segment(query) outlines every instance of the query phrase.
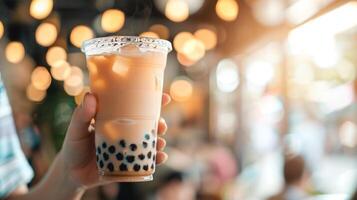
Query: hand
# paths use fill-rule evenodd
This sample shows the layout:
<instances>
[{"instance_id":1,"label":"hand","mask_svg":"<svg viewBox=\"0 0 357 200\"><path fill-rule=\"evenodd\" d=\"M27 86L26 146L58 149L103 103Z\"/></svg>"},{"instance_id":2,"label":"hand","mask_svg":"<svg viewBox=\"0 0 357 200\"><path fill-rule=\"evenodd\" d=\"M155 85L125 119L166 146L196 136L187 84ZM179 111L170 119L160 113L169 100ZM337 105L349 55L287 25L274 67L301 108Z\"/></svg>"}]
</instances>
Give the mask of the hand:
<instances>
[{"instance_id":1,"label":"hand","mask_svg":"<svg viewBox=\"0 0 357 200\"><path fill-rule=\"evenodd\" d=\"M95 136L93 130L92 132L88 131L88 128L92 119L96 113L96 108L97 104L96 99L91 93L87 93L84 98L83 103L78 107L74 111L71 122L69 126L63 146L59 156L59 161L63 166L65 175L68 175L69 180L75 183L77 186L85 188L91 187L108 183L100 180L96 163L95 144ZM166 145L166 141L162 137L158 137L157 142L157 156L156 163L159 164L165 162L168 156L162 151ZM158 130L158 135L161 136L165 134L167 127L165 121L162 117L159 121ZM170 102L170 96L167 94L163 94L162 99L162 105L165 106Z\"/></svg>"}]
</instances>

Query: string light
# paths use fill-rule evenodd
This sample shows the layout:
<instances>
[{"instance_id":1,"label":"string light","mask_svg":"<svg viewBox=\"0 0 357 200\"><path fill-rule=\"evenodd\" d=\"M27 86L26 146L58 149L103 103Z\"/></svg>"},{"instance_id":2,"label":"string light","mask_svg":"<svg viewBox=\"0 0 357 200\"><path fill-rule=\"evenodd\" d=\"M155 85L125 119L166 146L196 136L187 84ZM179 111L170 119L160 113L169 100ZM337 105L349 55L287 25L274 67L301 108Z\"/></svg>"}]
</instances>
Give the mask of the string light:
<instances>
[{"instance_id":1,"label":"string light","mask_svg":"<svg viewBox=\"0 0 357 200\"><path fill-rule=\"evenodd\" d=\"M46 54L46 61L50 66L54 65L57 61L62 60L66 60L67 58L67 54L64 48L63 48L59 46L56 46L49 48Z\"/></svg>"},{"instance_id":2,"label":"string light","mask_svg":"<svg viewBox=\"0 0 357 200\"><path fill-rule=\"evenodd\" d=\"M159 38L159 35L157 33L153 32L144 32L140 34L140 37L148 37L155 38Z\"/></svg>"},{"instance_id":3,"label":"string light","mask_svg":"<svg viewBox=\"0 0 357 200\"><path fill-rule=\"evenodd\" d=\"M9 42L5 49L5 55L8 61L15 64L18 63L23 60L23 59L25 55L25 50L23 44L20 42Z\"/></svg>"},{"instance_id":4,"label":"string light","mask_svg":"<svg viewBox=\"0 0 357 200\"><path fill-rule=\"evenodd\" d=\"M26 95L28 99L35 102L39 102L43 100L45 98L46 94L46 90L39 90L35 88L32 84L31 84L27 86L26 91Z\"/></svg>"},{"instance_id":5,"label":"string light","mask_svg":"<svg viewBox=\"0 0 357 200\"><path fill-rule=\"evenodd\" d=\"M237 18L239 9L238 3L234 0L218 0L215 8L217 13L218 17L225 21L233 21Z\"/></svg>"},{"instance_id":6,"label":"string light","mask_svg":"<svg viewBox=\"0 0 357 200\"><path fill-rule=\"evenodd\" d=\"M84 87L83 82L83 74L82 70L78 67L76 66L72 66L71 69L70 75L66 78L64 84L64 88L66 93L71 96L75 96L79 95L82 91Z\"/></svg>"},{"instance_id":7,"label":"string light","mask_svg":"<svg viewBox=\"0 0 357 200\"><path fill-rule=\"evenodd\" d=\"M216 46L217 42L217 36L215 32L211 30L207 29L198 29L194 34L195 38L196 38L201 41L202 41L204 45L206 50L208 50L212 49Z\"/></svg>"},{"instance_id":8,"label":"string light","mask_svg":"<svg viewBox=\"0 0 357 200\"><path fill-rule=\"evenodd\" d=\"M71 68L69 64L69 63L64 60L59 60L53 64L51 68L51 73L54 79L62 81L66 79L71 73Z\"/></svg>"},{"instance_id":9,"label":"string light","mask_svg":"<svg viewBox=\"0 0 357 200\"><path fill-rule=\"evenodd\" d=\"M159 24L156 24L152 25L149 29L149 31L156 33L159 37L159 38L164 39L168 39L170 34L169 30L165 25Z\"/></svg>"},{"instance_id":10,"label":"string light","mask_svg":"<svg viewBox=\"0 0 357 200\"><path fill-rule=\"evenodd\" d=\"M53 8L53 1L51 0L32 0L31 4L30 5L29 12L30 10L30 15L36 19L40 20L46 18L51 12Z\"/></svg>"},{"instance_id":11,"label":"string light","mask_svg":"<svg viewBox=\"0 0 357 200\"><path fill-rule=\"evenodd\" d=\"M194 65L196 62L191 60L185 56L185 55L181 53L177 53L177 58L180 64L181 64L187 67Z\"/></svg>"},{"instance_id":12,"label":"string light","mask_svg":"<svg viewBox=\"0 0 357 200\"><path fill-rule=\"evenodd\" d=\"M170 94L173 99L174 100L178 102L183 102L187 100L191 97L193 92L193 88L192 83L185 78L179 78L179 79L174 81L171 85L170 90Z\"/></svg>"},{"instance_id":13,"label":"string light","mask_svg":"<svg viewBox=\"0 0 357 200\"><path fill-rule=\"evenodd\" d=\"M41 23L36 30L35 34L35 38L38 44L39 43L41 45L46 47L51 45L56 41L57 37L57 31L56 26L50 23Z\"/></svg>"},{"instance_id":14,"label":"string light","mask_svg":"<svg viewBox=\"0 0 357 200\"><path fill-rule=\"evenodd\" d=\"M50 74L46 68L41 66L39 66L34 69L31 75L31 84L38 90L47 90L51 83L51 78Z\"/></svg>"},{"instance_id":15,"label":"string light","mask_svg":"<svg viewBox=\"0 0 357 200\"><path fill-rule=\"evenodd\" d=\"M205 47L202 41L192 38L185 42L182 48L182 53L189 59L193 61L197 61L202 58L205 54Z\"/></svg>"},{"instance_id":16,"label":"string light","mask_svg":"<svg viewBox=\"0 0 357 200\"><path fill-rule=\"evenodd\" d=\"M174 47L177 52L182 52L182 46L183 48L185 41L186 43L189 39L193 38L193 35L191 33L187 32L181 32L177 34L174 39L173 42Z\"/></svg>"},{"instance_id":17,"label":"string light","mask_svg":"<svg viewBox=\"0 0 357 200\"><path fill-rule=\"evenodd\" d=\"M0 39L1 39L4 33L4 26L2 22L0 20Z\"/></svg>"},{"instance_id":18,"label":"string light","mask_svg":"<svg viewBox=\"0 0 357 200\"><path fill-rule=\"evenodd\" d=\"M189 8L187 2L186 2L183 0L169 0L166 5L165 10L165 14L167 18L174 22L181 22L186 20L189 16Z\"/></svg>"},{"instance_id":19,"label":"string light","mask_svg":"<svg viewBox=\"0 0 357 200\"><path fill-rule=\"evenodd\" d=\"M93 32L89 27L83 25L79 25L75 27L74 27L71 32L70 36L70 40L73 45L79 48L80 48L84 40L92 39L94 37L94 33Z\"/></svg>"},{"instance_id":20,"label":"string light","mask_svg":"<svg viewBox=\"0 0 357 200\"><path fill-rule=\"evenodd\" d=\"M110 10L106 10L102 15L101 20L101 26L104 31L111 33L119 31L123 26L125 22L125 15L121 10L113 9L108 9Z\"/></svg>"}]
</instances>

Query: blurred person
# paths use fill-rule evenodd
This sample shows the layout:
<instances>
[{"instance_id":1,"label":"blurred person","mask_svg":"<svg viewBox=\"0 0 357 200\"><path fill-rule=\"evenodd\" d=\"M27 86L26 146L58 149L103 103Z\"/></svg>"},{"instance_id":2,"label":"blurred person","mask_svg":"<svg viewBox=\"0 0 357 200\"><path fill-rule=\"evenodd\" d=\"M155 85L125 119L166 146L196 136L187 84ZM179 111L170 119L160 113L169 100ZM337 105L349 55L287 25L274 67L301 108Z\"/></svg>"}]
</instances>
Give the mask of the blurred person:
<instances>
[{"instance_id":1,"label":"blurred person","mask_svg":"<svg viewBox=\"0 0 357 200\"><path fill-rule=\"evenodd\" d=\"M309 197L309 194L305 192L304 188L305 184L306 172L305 162L302 156L294 155L296 156L289 156L285 157L285 159L283 169L283 175L285 183L285 185L282 191L274 196L269 198L269 200L300 200Z\"/></svg>"},{"instance_id":2,"label":"blurred person","mask_svg":"<svg viewBox=\"0 0 357 200\"><path fill-rule=\"evenodd\" d=\"M168 173L162 182L160 187L159 188L155 199L158 200L192 200L196 199L196 194L195 187L187 181L185 181L182 172L176 171L170 171L172 172Z\"/></svg>"},{"instance_id":3,"label":"blurred person","mask_svg":"<svg viewBox=\"0 0 357 200\"><path fill-rule=\"evenodd\" d=\"M88 130L91 120L95 117L97 106L97 102L95 96L89 93L86 94L81 105L77 107L73 113L62 148L56 157L44 178L33 188L29 191L26 185L32 178L34 174L26 159L19 143L15 128L11 110L4 86L0 77L0 199L14 200L43 199L61 200L80 199L86 189L108 183L101 180L97 170L95 154L94 136L94 132ZM163 138L158 138L157 147L157 165L165 162L167 158L167 154L162 151L165 146L165 142ZM164 120L160 119L158 127L158 134L162 135L166 132L167 126ZM170 98L167 94L163 94L163 106L170 102Z\"/></svg>"}]
</instances>

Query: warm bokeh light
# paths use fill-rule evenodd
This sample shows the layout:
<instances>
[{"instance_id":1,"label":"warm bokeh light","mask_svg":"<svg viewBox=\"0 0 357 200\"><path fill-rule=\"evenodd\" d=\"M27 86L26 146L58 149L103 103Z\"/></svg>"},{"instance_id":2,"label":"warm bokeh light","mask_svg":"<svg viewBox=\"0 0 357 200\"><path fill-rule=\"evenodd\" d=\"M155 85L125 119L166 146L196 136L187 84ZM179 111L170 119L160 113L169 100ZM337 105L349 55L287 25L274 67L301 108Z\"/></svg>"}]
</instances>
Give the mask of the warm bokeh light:
<instances>
[{"instance_id":1,"label":"warm bokeh light","mask_svg":"<svg viewBox=\"0 0 357 200\"><path fill-rule=\"evenodd\" d=\"M4 33L4 26L1 20L0 23L0 39L1 39Z\"/></svg>"},{"instance_id":2,"label":"warm bokeh light","mask_svg":"<svg viewBox=\"0 0 357 200\"><path fill-rule=\"evenodd\" d=\"M187 2L183 0L169 0L166 5L165 10L165 14L167 18L174 22L181 22L186 20L189 16L189 8Z\"/></svg>"},{"instance_id":3,"label":"warm bokeh light","mask_svg":"<svg viewBox=\"0 0 357 200\"><path fill-rule=\"evenodd\" d=\"M35 102L39 102L43 100L45 98L46 94L46 90L39 90L35 88L32 84L31 84L27 86L26 91L26 95L28 99Z\"/></svg>"},{"instance_id":4,"label":"warm bokeh light","mask_svg":"<svg viewBox=\"0 0 357 200\"><path fill-rule=\"evenodd\" d=\"M81 47L83 41L90 39L94 37L94 33L93 32L89 27L82 25L77 25L79 26L74 27L71 32L70 36L70 40L73 45L79 48Z\"/></svg>"},{"instance_id":5,"label":"warm bokeh light","mask_svg":"<svg viewBox=\"0 0 357 200\"><path fill-rule=\"evenodd\" d=\"M217 87L220 91L225 92L232 92L238 87L239 83L239 79L238 68L234 61L230 59L222 59L218 64L216 72L216 81Z\"/></svg>"},{"instance_id":6,"label":"warm bokeh light","mask_svg":"<svg viewBox=\"0 0 357 200\"><path fill-rule=\"evenodd\" d=\"M125 15L121 10L113 9L108 9L110 10L106 10L102 15L101 20L101 26L104 31L112 33L115 32L119 31L123 26L125 22Z\"/></svg>"},{"instance_id":7,"label":"warm bokeh light","mask_svg":"<svg viewBox=\"0 0 357 200\"><path fill-rule=\"evenodd\" d=\"M31 4L30 5L30 15L36 19L40 19L39 20L46 18L51 12L53 8L53 0L32 0Z\"/></svg>"},{"instance_id":8,"label":"warm bokeh light","mask_svg":"<svg viewBox=\"0 0 357 200\"><path fill-rule=\"evenodd\" d=\"M67 58L67 54L64 48L63 48L59 46L56 46L49 48L46 54L46 61L50 66L54 65L57 61L62 60L66 60Z\"/></svg>"},{"instance_id":9,"label":"warm bokeh light","mask_svg":"<svg viewBox=\"0 0 357 200\"><path fill-rule=\"evenodd\" d=\"M50 23L41 23L36 30L35 35L36 42L43 46L47 47L51 45L56 41L57 37L57 31L56 26Z\"/></svg>"},{"instance_id":10,"label":"warm bokeh light","mask_svg":"<svg viewBox=\"0 0 357 200\"><path fill-rule=\"evenodd\" d=\"M339 129L339 137L341 144L347 147L353 148L353 147L357 146L357 125L351 121L347 121L343 123Z\"/></svg>"},{"instance_id":11,"label":"warm bokeh light","mask_svg":"<svg viewBox=\"0 0 357 200\"><path fill-rule=\"evenodd\" d=\"M194 65L196 62L191 60L186 56L183 54L178 52L177 54L177 58L180 64L181 64L187 67Z\"/></svg>"},{"instance_id":12,"label":"warm bokeh light","mask_svg":"<svg viewBox=\"0 0 357 200\"><path fill-rule=\"evenodd\" d=\"M12 63L18 63L23 60L23 59L25 55L25 49L22 43L20 42L9 42L5 49L5 55L8 61Z\"/></svg>"},{"instance_id":13,"label":"warm bokeh light","mask_svg":"<svg viewBox=\"0 0 357 200\"><path fill-rule=\"evenodd\" d=\"M54 63L51 67L51 73L54 79L62 81L66 79L71 73L71 68L69 64L69 63L64 60L58 60L58 61Z\"/></svg>"},{"instance_id":14,"label":"warm bokeh light","mask_svg":"<svg viewBox=\"0 0 357 200\"><path fill-rule=\"evenodd\" d=\"M80 95L83 90L84 87L83 84L81 84L74 86L68 85L65 81L64 84L64 89L67 94L71 96L75 96Z\"/></svg>"},{"instance_id":15,"label":"warm bokeh light","mask_svg":"<svg viewBox=\"0 0 357 200\"><path fill-rule=\"evenodd\" d=\"M155 24L153 25L149 28L150 33L151 32L157 33L156 34L160 37L158 38L164 39L168 39L170 35L170 31L169 31L168 27L164 26L166 25L159 24Z\"/></svg>"},{"instance_id":16,"label":"warm bokeh light","mask_svg":"<svg viewBox=\"0 0 357 200\"><path fill-rule=\"evenodd\" d=\"M215 8L218 16L219 17L223 20L228 21L233 21L237 18L239 9L238 3L234 0L218 0Z\"/></svg>"},{"instance_id":17,"label":"warm bokeh light","mask_svg":"<svg viewBox=\"0 0 357 200\"><path fill-rule=\"evenodd\" d=\"M86 93L90 92L90 88L88 86L84 86L83 89L80 94L75 96L75 101L77 105L80 105L81 104Z\"/></svg>"},{"instance_id":18,"label":"warm bokeh light","mask_svg":"<svg viewBox=\"0 0 357 200\"><path fill-rule=\"evenodd\" d=\"M80 94L83 90L84 86L83 81L83 74L82 69L76 66L72 66L71 69L70 75L65 79L64 84L64 88L66 93L71 96L76 96Z\"/></svg>"},{"instance_id":19,"label":"warm bokeh light","mask_svg":"<svg viewBox=\"0 0 357 200\"><path fill-rule=\"evenodd\" d=\"M182 48L182 53L189 59L193 61L197 61L204 57L205 53L205 48L204 44L200 40L193 38L192 38L185 42Z\"/></svg>"},{"instance_id":20,"label":"warm bokeh light","mask_svg":"<svg viewBox=\"0 0 357 200\"><path fill-rule=\"evenodd\" d=\"M184 78L180 78L180 79L174 81L171 85L170 90L170 94L174 101L181 102L188 100L192 95L193 91L193 87L191 82Z\"/></svg>"},{"instance_id":21,"label":"warm bokeh light","mask_svg":"<svg viewBox=\"0 0 357 200\"><path fill-rule=\"evenodd\" d=\"M286 15L285 9L286 9L284 1L276 0L259 0L254 3L253 10L253 15L257 21L266 26L275 26L279 25L283 23L285 19L285 13Z\"/></svg>"},{"instance_id":22,"label":"warm bokeh light","mask_svg":"<svg viewBox=\"0 0 357 200\"><path fill-rule=\"evenodd\" d=\"M151 31L147 32L144 32L140 34L140 37L148 37L155 38L159 38L159 35L157 33L153 32L149 32Z\"/></svg>"},{"instance_id":23,"label":"warm bokeh light","mask_svg":"<svg viewBox=\"0 0 357 200\"><path fill-rule=\"evenodd\" d=\"M51 83L51 76L47 69L45 67L39 66L34 69L31 75L31 83L36 89L41 90L47 90Z\"/></svg>"},{"instance_id":24,"label":"warm bokeh light","mask_svg":"<svg viewBox=\"0 0 357 200\"><path fill-rule=\"evenodd\" d=\"M195 38L203 42L205 46L205 49L208 50L212 49L216 46L217 42L217 36L215 32L211 30L207 29L198 29L194 34Z\"/></svg>"},{"instance_id":25,"label":"warm bokeh light","mask_svg":"<svg viewBox=\"0 0 357 200\"><path fill-rule=\"evenodd\" d=\"M174 47L176 51L182 53L182 47L184 46L185 42L189 41L188 40L193 38L193 35L191 33L187 32L181 32L177 34L174 39L173 42Z\"/></svg>"}]
</instances>

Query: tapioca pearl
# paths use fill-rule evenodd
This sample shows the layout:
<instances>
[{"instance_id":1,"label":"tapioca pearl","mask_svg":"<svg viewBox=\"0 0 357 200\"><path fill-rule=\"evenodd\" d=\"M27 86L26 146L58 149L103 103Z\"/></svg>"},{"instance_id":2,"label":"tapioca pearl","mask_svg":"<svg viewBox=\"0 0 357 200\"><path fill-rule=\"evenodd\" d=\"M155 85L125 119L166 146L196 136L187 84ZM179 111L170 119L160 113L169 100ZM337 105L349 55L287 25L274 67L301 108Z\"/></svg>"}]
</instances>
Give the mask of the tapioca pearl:
<instances>
[{"instance_id":1,"label":"tapioca pearl","mask_svg":"<svg viewBox=\"0 0 357 200\"><path fill-rule=\"evenodd\" d=\"M141 167L140 165L136 164L133 166L134 171L139 171Z\"/></svg>"},{"instance_id":2,"label":"tapioca pearl","mask_svg":"<svg viewBox=\"0 0 357 200\"><path fill-rule=\"evenodd\" d=\"M128 169L126 164L122 163L119 167L120 171L127 171Z\"/></svg>"},{"instance_id":3,"label":"tapioca pearl","mask_svg":"<svg viewBox=\"0 0 357 200\"><path fill-rule=\"evenodd\" d=\"M152 147L155 148L155 143L156 143L154 139L152 142Z\"/></svg>"},{"instance_id":4,"label":"tapioca pearl","mask_svg":"<svg viewBox=\"0 0 357 200\"><path fill-rule=\"evenodd\" d=\"M131 155L127 155L129 156L126 156L126 160L130 163L133 163L135 159L135 156Z\"/></svg>"},{"instance_id":5,"label":"tapioca pearl","mask_svg":"<svg viewBox=\"0 0 357 200\"><path fill-rule=\"evenodd\" d=\"M100 161L99 160L99 156L97 154L96 156L96 162Z\"/></svg>"},{"instance_id":6,"label":"tapioca pearl","mask_svg":"<svg viewBox=\"0 0 357 200\"><path fill-rule=\"evenodd\" d=\"M151 169L154 169L154 163L151 164Z\"/></svg>"},{"instance_id":7,"label":"tapioca pearl","mask_svg":"<svg viewBox=\"0 0 357 200\"><path fill-rule=\"evenodd\" d=\"M145 171L148 171L149 168L148 165L144 165L143 168Z\"/></svg>"},{"instance_id":8,"label":"tapioca pearl","mask_svg":"<svg viewBox=\"0 0 357 200\"><path fill-rule=\"evenodd\" d=\"M101 159L99 162L99 167L102 168L104 167L104 163Z\"/></svg>"},{"instance_id":9,"label":"tapioca pearl","mask_svg":"<svg viewBox=\"0 0 357 200\"><path fill-rule=\"evenodd\" d=\"M145 134L144 138L147 140L150 140L150 135L149 134Z\"/></svg>"},{"instance_id":10,"label":"tapioca pearl","mask_svg":"<svg viewBox=\"0 0 357 200\"><path fill-rule=\"evenodd\" d=\"M100 154L101 154L101 149L98 145L97 149L97 153Z\"/></svg>"},{"instance_id":11,"label":"tapioca pearl","mask_svg":"<svg viewBox=\"0 0 357 200\"><path fill-rule=\"evenodd\" d=\"M115 148L112 144L108 149L109 153L113 153L111 154L115 153Z\"/></svg>"},{"instance_id":12,"label":"tapioca pearl","mask_svg":"<svg viewBox=\"0 0 357 200\"><path fill-rule=\"evenodd\" d=\"M116 154L117 161L118 160L123 160L124 159L124 155L123 154L119 152L119 153Z\"/></svg>"},{"instance_id":13,"label":"tapioca pearl","mask_svg":"<svg viewBox=\"0 0 357 200\"><path fill-rule=\"evenodd\" d=\"M124 148L126 147L126 143L125 140L120 140L119 143L120 146Z\"/></svg>"},{"instance_id":14,"label":"tapioca pearl","mask_svg":"<svg viewBox=\"0 0 357 200\"><path fill-rule=\"evenodd\" d=\"M155 129L152 129L151 132L153 134L155 134Z\"/></svg>"},{"instance_id":15,"label":"tapioca pearl","mask_svg":"<svg viewBox=\"0 0 357 200\"><path fill-rule=\"evenodd\" d=\"M104 151L103 156L103 157L106 162L109 158L109 155L105 152Z\"/></svg>"},{"instance_id":16,"label":"tapioca pearl","mask_svg":"<svg viewBox=\"0 0 357 200\"><path fill-rule=\"evenodd\" d=\"M102 144L102 148L106 148L107 146L106 142L103 142Z\"/></svg>"},{"instance_id":17,"label":"tapioca pearl","mask_svg":"<svg viewBox=\"0 0 357 200\"><path fill-rule=\"evenodd\" d=\"M137 145L135 144L130 144L130 148L132 151L136 151L137 147Z\"/></svg>"},{"instance_id":18,"label":"tapioca pearl","mask_svg":"<svg viewBox=\"0 0 357 200\"><path fill-rule=\"evenodd\" d=\"M138 156L140 160L144 160L145 159L145 155L143 154L142 154L138 155Z\"/></svg>"},{"instance_id":19,"label":"tapioca pearl","mask_svg":"<svg viewBox=\"0 0 357 200\"><path fill-rule=\"evenodd\" d=\"M114 166L110 161L110 164L109 162L107 166L108 170L112 172L114 170Z\"/></svg>"},{"instance_id":20,"label":"tapioca pearl","mask_svg":"<svg viewBox=\"0 0 357 200\"><path fill-rule=\"evenodd\" d=\"M154 153L153 158L154 163L156 160L156 155Z\"/></svg>"},{"instance_id":21,"label":"tapioca pearl","mask_svg":"<svg viewBox=\"0 0 357 200\"><path fill-rule=\"evenodd\" d=\"M143 147L146 148L147 148L148 144L147 142L143 141Z\"/></svg>"},{"instance_id":22,"label":"tapioca pearl","mask_svg":"<svg viewBox=\"0 0 357 200\"><path fill-rule=\"evenodd\" d=\"M150 150L147 155L148 158L150 159L152 155L152 152Z\"/></svg>"}]
</instances>

